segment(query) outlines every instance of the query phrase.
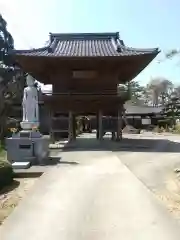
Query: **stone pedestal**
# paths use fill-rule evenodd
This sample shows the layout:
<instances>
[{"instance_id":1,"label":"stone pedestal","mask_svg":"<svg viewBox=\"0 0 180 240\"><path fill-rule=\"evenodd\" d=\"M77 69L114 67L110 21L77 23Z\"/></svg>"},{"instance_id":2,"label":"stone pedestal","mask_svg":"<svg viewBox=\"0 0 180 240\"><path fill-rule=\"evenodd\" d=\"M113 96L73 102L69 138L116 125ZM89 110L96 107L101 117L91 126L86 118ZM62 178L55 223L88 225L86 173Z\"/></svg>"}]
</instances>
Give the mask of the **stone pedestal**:
<instances>
[{"instance_id":1,"label":"stone pedestal","mask_svg":"<svg viewBox=\"0 0 180 240\"><path fill-rule=\"evenodd\" d=\"M27 130L23 130L18 133L13 135L11 138L7 138L6 141L7 154L7 158L12 164L15 163L29 162L31 166L32 165L44 165L49 156L49 137L43 136L37 131Z\"/></svg>"},{"instance_id":2,"label":"stone pedestal","mask_svg":"<svg viewBox=\"0 0 180 240\"><path fill-rule=\"evenodd\" d=\"M34 128L38 128L39 126L39 122L32 122L26 121L22 121L20 124L22 129L27 130L32 130Z\"/></svg>"}]
</instances>

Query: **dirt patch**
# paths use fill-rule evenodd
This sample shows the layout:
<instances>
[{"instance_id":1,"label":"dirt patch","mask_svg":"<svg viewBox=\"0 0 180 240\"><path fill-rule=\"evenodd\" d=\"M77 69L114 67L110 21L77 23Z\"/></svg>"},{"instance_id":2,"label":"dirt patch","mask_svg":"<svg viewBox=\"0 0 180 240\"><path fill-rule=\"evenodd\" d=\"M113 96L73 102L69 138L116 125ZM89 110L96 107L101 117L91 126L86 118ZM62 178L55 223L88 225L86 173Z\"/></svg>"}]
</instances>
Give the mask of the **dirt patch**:
<instances>
[{"instance_id":1,"label":"dirt patch","mask_svg":"<svg viewBox=\"0 0 180 240\"><path fill-rule=\"evenodd\" d=\"M157 191L155 191L156 196L163 202L169 211L170 212L179 220L180 220L180 175L175 173L172 173L167 176L167 180L165 183L165 188Z\"/></svg>"},{"instance_id":2,"label":"dirt patch","mask_svg":"<svg viewBox=\"0 0 180 240\"><path fill-rule=\"evenodd\" d=\"M2 223L11 213L21 200L27 193L38 179L39 178L17 178L19 179L14 179L14 181L12 185L5 188L0 191L0 226Z\"/></svg>"}]
</instances>

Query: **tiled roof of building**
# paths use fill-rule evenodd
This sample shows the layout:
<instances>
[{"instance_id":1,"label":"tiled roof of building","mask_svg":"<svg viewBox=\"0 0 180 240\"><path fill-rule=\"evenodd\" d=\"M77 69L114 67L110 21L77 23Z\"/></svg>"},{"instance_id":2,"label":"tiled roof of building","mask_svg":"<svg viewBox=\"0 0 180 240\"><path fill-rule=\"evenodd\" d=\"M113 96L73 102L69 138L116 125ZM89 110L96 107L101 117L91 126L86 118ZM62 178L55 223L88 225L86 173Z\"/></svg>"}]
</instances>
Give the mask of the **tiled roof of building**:
<instances>
[{"instance_id":1,"label":"tiled roof of building","mask_svg":"<svg viewBox=\"0 0 180 240\"><path fill-rule=\"evenodd\" d=\"M132 113L132 115L137 114L141 115L142 114L160 114L162 110L162 107L157 107L145 106L129 105L125 105L126 113L127 115L131 115Z\"/></svg>"},{"instance_id":2,"label":"tiled roof of building","mask_svg":"<svg viewBox=\"0 0 180 240\"><path fill-rule=\"evenodd\" d=\"M142 49L132 48L126 47L124 43L120 38L118 32L114 33L92 33L58 34L54 34L50 33L50 42L48 46L41 48L37 49L25 50L16 50L13 52L17 55L38 56L61 57L107 57L126 56L141 55L148 54L152 54L157 55L159 51L158 48L146 49Z\"/></svg>"}]
</instances>

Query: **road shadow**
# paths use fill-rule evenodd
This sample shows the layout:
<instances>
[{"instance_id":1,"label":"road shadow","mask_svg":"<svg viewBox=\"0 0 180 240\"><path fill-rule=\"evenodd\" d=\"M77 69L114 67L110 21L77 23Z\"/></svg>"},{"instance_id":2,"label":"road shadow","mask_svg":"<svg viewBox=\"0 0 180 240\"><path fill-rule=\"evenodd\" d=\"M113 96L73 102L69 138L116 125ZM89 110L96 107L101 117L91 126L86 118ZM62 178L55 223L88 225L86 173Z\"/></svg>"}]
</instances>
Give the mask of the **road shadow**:
<instances>
[{"instance_id":1,"label":"road shadow","mask_svg":"<svg viewBox=\"0 0 180 240\"><path fill-rule=\"evenodd\" d=\"M71 143L69 143L64 147L62 151L64 152L75 151L114 151L141 152L170 152L179 153L180 151L180 143L171 141L166 139L158 139L140 138L142 139L130 138L127 137L122 139L122 140L118 142L114 141L111 141L111 139L105 138L101 141L98 140L94 138L78 138L75 142Z\"/></svg>"},{"instance_id":2,"label":"road shadow","mask_svg":"<svg viewBox=\"0 0 180 240\"><path fill-rule=\"evenodd\" d=\"M61 157L50 156L48 161L49 161L46 166L49 166L61 164L71 165L75 165L80 164L78 162L70 161L63 161Z\"/></svg>"},{"instance_id":3,"label":"road shadow","mask_svg":"<svg viewBox=\"0 0 180 240\"><path fill-rule=\"evenodd\" d=\"M78 162L68 161L61 161L60 164L73 165L78 165L79 163Z\"/></svg>"},{"instance_id":4,"label":"road shadow","mask_svg":"<svg viewBox=\"0 0 180 240\"><path fill-rule=\"evenodd\" d=\"M32 171L30 167L29 169L25 169L19 170L14 171L14 178L18 179L19 178L25 178L23 179L30 178L38 178L45 172L40 170L38 171Z\"/></svg>"},{"instance_id":5,"label":"road shadow","mask_svg":"<svg viewBox=\"0 0 180 240\"><path fill-rule=\"evenodd\" d=\"M61 158L62 157L51 156L49 157L45 160L44 160L42 165L45 166L52 166L60 164Z\"/></svg>"},{"instance_id":6,"label":"road shadow","mask_svg":"<svg viewBox=\"0 0 180 240\"><path fill-rule=\"evenodd\" d=\"M19 187L20 183L19 181L15 180L13 180L12 183L4 187L0 190L0 196L4 194L6 194L10 192Z\"/></svg>"},{"instance_id":7,"label":"road shadow","mask_svg":"<svg viewBox=\"0 0 180 240\"><path fill-rule=\"evenodd\" d=\"M58 165L60 162L61 158L59 157L50 157L45 160L44 160L42 164L33 165L29 168L25 169L14 169L14 178L37 178L41 176L44 172L46 172L49 167Z\"/></svg>"},{"instance_id":8,"label":"road shadow","mask_svg":"<svg viewBox=\"0 0 180 240\"><path fill-rule=\"evenodd\" d=\"M18 179L19 178L37 178L39 177L46 172L49 168L50 167L57 166L62 164L63 165L75 165L79 164L77 162L69 161L62 161L61 157L49 157L46 161L42 162L44 163L40 165L32 165L30 168L26 169L14 169L14 178Z\"/></svg>"}]
</instances>

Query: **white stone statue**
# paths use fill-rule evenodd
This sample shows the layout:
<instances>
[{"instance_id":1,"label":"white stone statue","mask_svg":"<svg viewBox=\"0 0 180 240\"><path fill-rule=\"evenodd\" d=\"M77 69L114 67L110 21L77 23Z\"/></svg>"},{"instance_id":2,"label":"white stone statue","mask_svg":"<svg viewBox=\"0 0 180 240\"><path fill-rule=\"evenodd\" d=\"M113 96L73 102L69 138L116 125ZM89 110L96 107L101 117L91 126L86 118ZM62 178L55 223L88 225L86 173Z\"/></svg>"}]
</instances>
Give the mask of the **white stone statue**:
<instances>
[{"instance_id":1,"label":"white stone statue","mask_svg":"<svg viewBox=\"0 0 180 240\"><path fill-rule=\"evenodd\" d=\"M39 116L38 97L38 92L35 86L34 85L35 81L33 77L29 75L28 75L26 79L27 86L24 90L23 101L22 100L23 112L23 120L21 124L22 128L30 128L34 126L38 126L39 124Z\"/></svg>"}]
</instances>

